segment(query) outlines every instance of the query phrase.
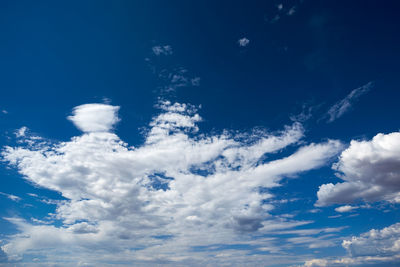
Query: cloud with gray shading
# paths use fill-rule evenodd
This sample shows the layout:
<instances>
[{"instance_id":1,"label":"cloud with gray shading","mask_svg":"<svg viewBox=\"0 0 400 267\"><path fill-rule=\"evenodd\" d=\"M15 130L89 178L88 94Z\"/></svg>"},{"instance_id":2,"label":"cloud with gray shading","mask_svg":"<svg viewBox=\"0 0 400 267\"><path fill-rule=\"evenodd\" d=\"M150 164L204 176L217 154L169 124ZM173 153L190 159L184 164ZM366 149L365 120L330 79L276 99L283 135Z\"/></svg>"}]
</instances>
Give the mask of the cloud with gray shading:
<instances>
[{"instance_id":1,"label":"cloud with gray shading","mask_svg":"<svg viewBox=\"0 0 400 267\"><path fill-rule=\"evenodd\" d=\"M359 201L373 202L378 201L386 201L396 203L400 203L400 132L395 132L388 134L377 134L372 140L366 141L351 141L350 145L346 150L342 152L337 163L333 165L333 169L337 171L337 176L344 182L334 184L330 183L321 185L317 194L318 197L317 206L325 206L333 204L347 204Z\"/></svg>"},{"instance_id":2,"label":"cloud with gray shading","mask_svg":"<svg viewBox=\"0 0 400 267\"><path fill-rule=\"evenodd\" d=\"M369 231L358 236L353 236L349 239L343 240L342 247L347 250L349 256L341 257L333 257L318 259L311 259L305 262L305 264L301 267L310 267L314 266L325 267L339 267L356 266L360 267L365 266L375 266L373 267L384 266L393 267L398 266L400 259L400 223L396 223L382 229L372 229Z\"/></svg>"},{"instance_id":3,"label":"cloud with gray shading","mask_svg":"<svg viewBox=\"0 0 400 267\"><path fill-rule=\"evenodd\" d=\"M336 103L328 110L326 115L328 123L332 122L343 116L344 114L350 110L353 105L361 96L365 94L373 88L374 84L373 82L368 82L368 83L360 87L353 90L343 99Z\"/></svg>"},{"instance_id":4,"label":"cloud with gray shading","mask_svg":"<svg viewBox=\"0 0 400 267\"><path fill-rule=\"evenodd\" d=\"M244 243L270 251L279 251L279 245L272 239L265 240L265 234L312 223L269 213L274 207L274 195L267 190L278 186L285 177L294 178L303 172L322 167L342 150L341 142L334 140L308 144L300 142L304 135L302 124L296 122L275 133L265 132L234 134L227 130L220 134L199 134L199 123L203 120L193 105L161 101L157 107L162 111L150 121L143 144L137 147L130 147L111 131L118 119L117 112L119 107L102 104L89 104L76 107L69 119L84 133L65 142L43 142L30 146L4 147L1 159L16 168L27 181L37 186L59 192L65 199L55 203L57 207L50 217L59 223L55 225L13 217L6 219L16 226L20 233L9 236L6 244L2 244L2 249L10 259L20 259L25 255L43 256L47 260L71 266L83 258L91 264L100 265L106 261L126 261L128 265L155 264L162 262L187 263L191 262L214 261L216 266L233 260L240 262L242 251L236 251L234 259L230 256L217 258L210 252L196 252L191 248L219 244L234 245ZM268 161L259 161L266 154L277 153L289 146L299 147L293 153ZM286 246L310 246L314 239L301 240L294 239ZM263 260L266 255L260 255L252 261ZM267 189L260 192L259 187Z\"/></svg>"},{"instance_id":5,"label":"cloud with gray shading","mask_svg":"<svg viewBox=\"0 0 400 267\"><path fill-rule=\"evenodd\" d=\"M400 255L400 223L397 223L379 230L373 229L357 237L353 236L350 240L344 240L342 245L348 252L352 257L363 256L379 256L383 257Z\"/></svg>"}]
</instances>

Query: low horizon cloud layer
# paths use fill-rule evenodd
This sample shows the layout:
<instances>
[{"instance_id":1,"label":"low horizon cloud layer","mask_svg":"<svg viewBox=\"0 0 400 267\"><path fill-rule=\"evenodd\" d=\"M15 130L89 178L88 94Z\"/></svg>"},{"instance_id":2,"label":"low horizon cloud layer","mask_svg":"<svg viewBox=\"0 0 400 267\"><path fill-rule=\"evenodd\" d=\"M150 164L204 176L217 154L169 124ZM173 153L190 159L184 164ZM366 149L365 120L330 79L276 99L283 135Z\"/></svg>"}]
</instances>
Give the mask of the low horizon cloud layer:
<instances>
[{"instance_id":1,"label":"low horizon cloud layer","mask_svg":"<svg viewBox=\"0 0 400 267\"><path fill-rule=\"evenodd\" d=\"M321 267L336 266L397 266L397 262L400 258L400 223L396 223L380 230L373 229L357 237L353 236L350 240L344 240L342 243L342 247L346 249L349 256L341 258L314 259L306 261L303 267L308 267L317 266Z\"/></svg>"},{"instance_id":2,"label":"low horizon cloud layer","mask_svg":"<svg viewBox=\"0 0 400 267\"><path fill-rule=\"evenodd\" d=\"M75 107L67 118L84 133L64 142L53 142L32 134L25 126L16 132L18 147L5 146L1 154L2 160L15 167L27 181L37 186L59 192L65 200L49 200L48 203L56 204L56 210L44 218L31 218L9 217L5 219L16 226L19 233L10 236L1 248L11 262L17 262L28 255L50 262L66 265L126 264L145 265L149 264L194 265L235 263L240 264L260 264L267 260L273 264L295 264L302 260L301 255L291 257L285 256L291 249L302 247L312 249L338 246L341 242L350 256L346 258L310 259L303 266L329 266L358 265L364 262L393 261L399 242L399 223L380 230L374 230L343 242L338 233L346 227L328 228L311 228L312 220L298 220L287 214L273 214L278 202L290 201L270 192L280 185L283 178L295 179L300 173L319 168L336 161L332 166L343 183L320 185L315 205L321 207L337 204L347 204L334 209L340 213L351 212L362 207L348 205L358 201L369 202L380 201L399 203L399 189L396 185L400 171L400 133L378 134L370 141L352 141L348 147L338 140L329 140L319 143L304 143L304 128L298 121L273 134L262 129L240 134L226 130L219 134L200 134L198 126L202 119L194 105L160 101L156 106L161 112L150 121L143 145L136 147L129 146L112 131L118 120L119 107L105 104L86 104ZM279 153L290 147L296 148L291 154L279 157ZM268 160L270 154L274 154L274 159ZM340 154L337 162L334 158ZM41 198L32 193L32 197ZM283 240L279 235L287 236Z\"/></svg>"},{"instance_id":3,"label":"low horizon cloud layer","mask_svg":"<svg viewBox=\"0 0 400 267\"><path fill-rule=\"evenodd\" d=\"M73 115L67 118L85 133L65 142L54 143L28 134L20 137L27 144L16 147L5 147L2 153L3 160L16 167L26 180L38 186L59 192L67 200L58 200L55 214L49 214L48 220L57 220L61 226L54 226L34 218L30 220L15 217L6 219L16 225L20 233L13 235L1 248L11 260L18 260L24 255L33 254L66 264L74 262L83 257L90 263L124 261L137 264L149 262L183 263L187 261L200 265L216 256L216 252L200 250L201 247L245 245L273 254L283 249L301 245L319 247L331 246L334 234L324 235L323 229L310 233L305 242L290 238L285 246L278 245L273 237L265 237L269 233L312 223L312 221L301 221L270 213L274 208L274 195L267 190L279 186L284 177L294 177L302 172L318 168L326 164L343 149L340 141L330 140L320 143L303 144L304 131L300 123L294 123L275 133L260 131L254 133L232 134L228 130L219 135L198 134L198 124L202 119L194 106L164 101L157 105L162 112L150 122L145 143L139 147L130 147L112 132L112 126L119 121L117 112L120 107L102 104L87 104L73 108ZM277 153L289 146L299 146L296 152L279 159L267 161L263 159L266 154ZM220 250L214 261L221 263L228 261L233 257L230 249ZM278 262L283 260L282 255L277 254L272 257ZM239 263L243 254L235 253ZM253 260L260 260L267 255L260 255ZM67 256L55 259L55 254ZM58 252L50 255L49 250ZM111 253L106 248L113 248Z\"/></svg>"}]
</instances>

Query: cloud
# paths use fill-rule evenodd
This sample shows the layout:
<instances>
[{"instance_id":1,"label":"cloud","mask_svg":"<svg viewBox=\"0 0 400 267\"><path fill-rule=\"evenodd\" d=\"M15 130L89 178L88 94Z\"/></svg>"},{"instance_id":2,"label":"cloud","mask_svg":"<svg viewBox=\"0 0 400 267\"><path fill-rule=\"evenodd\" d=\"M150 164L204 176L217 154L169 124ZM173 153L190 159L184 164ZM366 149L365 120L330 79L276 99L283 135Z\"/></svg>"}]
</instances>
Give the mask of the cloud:
<instances>
[{"instance_id":1,"label":"cloud","mask_svg":"<svg viewBox=\"0 0 400 267\"><path fill-rule=\"evenodd\" d=\"M368 82L368 83L362 86L351 91L350 94L340 101L334 104L328 111L326 115L327 118L328 116L327 122L332 122L344 115L344 114L350 110L352 106L358 99L360 97L364 94L371 90L373 88L374 84L373 82Z\"/></svg>"},{"instance_id":2,"label":"cloud","mask_svg":"<svg viewBox=\"0 0 400 267\"><path fill-rule=\"evenodd\" d=\"M68 119L73 122L75 126L84 132L109 132L112 128L119 120L117 113L120 107L116 106L113 106L105 104L97 104L86 104L78 106L73 109L73 115L69 116Z\"/></svg>"},{"instance_id":3,"label":"cloud","mask_svg":"<svg viewBox=\"0 0 400 267\"><path fill-rule=\"evenodd\" d=\"M393 266L397 266L400 259L400 223L397 223L382 229L378 230L373 229L358 236L354 236L349 240L343 240L342 245L348 252L349 256L343 257L335 257L323 259L313 259L305 262L304 267L317 266Z\"/></svg>"},{"instance_id":4,"label":"cloud","mask_svg":"<svg viewBox=\"0 0 400 267\"><path fill-rule=\"evenodd\" d=\"M8 198L13 201L17 202L21 200L21 198L15 195L9 194L2 192L0 192L0 195L2 195Z\"/></svg>"},{"instance_id":5,"label":"cloud","mask_svg":"<svg viewBox=\"0 0 400 267\"><path fill-rule=\"evenodd\" d=\"M145 135L145 141L141 146L131 147L109 130L118 120L116 113L119 107L101 104L89 104L76 107L69 119L85 133L66 142L49 142L31 146L5 147L2 153L3 160L16 167L26 180L40 187L58 191L66 200L57 201L57 208L50 218L57 221L57 226L14 218L7 219L18 227L20 233L9 237L9 242L1 247L11 259L28 254L42 255L55 262L66 261L71 266L83 257L91 264L124 260L129 264L155 264L164 262L201 263L206 258L219 263L233 259L222 257L215 258L216 252L196 252L196 248L213 246L220 244L232 245L245 243L252 247L278 251L280 246L273 239L266 241L264 237L267 233L312 223L274 215L268 212L274 209L273 196L267 189L279 186L283 177L294 178L302 172L323 166L342 149L342 143L334 140L318 143L305 144L300 142L304 135L302 125L296 122L275 133L265 132L234 134L227 130L217 135L198 134L198 124L202 119L194 106L166 101L161 101L158 105L162 112L152 119ZM288 249L297 246L311 246L313 239L301 241L293 239L287 245ZM289 146L299 146L292 154L279 157L279 152ZM277 159L266 161L265 154L277 153ZM236 250L236 257L245 257ZM246 258L237 258L239 263Z\"/></svg>"},{"instance_id":6,"label":"cloud","mask_svg":"<svg viewBox=\"0 0 400 267\"><path fill-rule=\"evenodd\" d=\"M188 70L184 68L180 67L179 68L175 68L171 70L165 69L161 71L158 75L158 77L162 80L163 80L166 85L163 86L163 92L173 92L177 90L178 88L192 86L200 86L200 77L194 77L188 74Z\"/></svg>"},{"instance_id":7,"label":"cloud","mask_svg":"<svg viewBox=\"0 0 400 267\"><path fill-rule=\"evenodd\" d=\"M288 10L287 15L289 16L293 15L296 11L296 6L293 6Z\"/></svg>"},{"instance_id":8,"label":"cloud","mask_svg":"<svg viewBox=\"0 0 400 267\"><path fill-rule=\"evenodd\" d=\"M342 206L335 208L335 212L336 211L340 213L350 212L351 211L358 208L358 207L351 206L349 205L344 205L346 206Z\"/></svg>"},{"instance_id":9,"label":"cloud","mask_svg":"<svg viewBox=\"0 0 400 267\"><path fill-rule=\"evenodd\" d=\"M152 49L153 53L157 56L162 55L171 55L173 53L172 48L170 45L165 45L161 46L160 45L156 46L153 46Z\"/></svg>"},{"instance_id":10,"label":"cloud","mask_svg":"<svg viewBox=\"0 0 400 267\"><path fill-rule=\"evenodd\" d=\"M24 137L26 134L28 130L29 129L25 126L22 127L16 131L15 132L15 136L18 138Z\"/></svg>"},{"instance_id":11,"label":"cloud","mask_svg":"<svg viewBox=\"0 0 400 267\"><path fill-rule=\"evenodd\" d=\"M8 111L4 109L1 111L3 114L8 114Z\"/></svg>"},{"instance_id":12,"label":"cloud","mask_svg":"<svg viewBox=\"0 0 400 267\"><path fill-rule=\"evenodd\" d=\"M318 197L317 206L325 206L333 204L347 204L359 201L373 202L376 201L387 201L396 203L400 203L400 132L395 132L388 134L378 134L369 141L351 141L349 148L342 152L337 163L333 165L333 169L337 171L337 176L345 182L334 184L330 183L321 185L317 194Z\"/></svg>"},{"instance_id":13,"label":"cloud","mask_svg":"<svg viewBox=\"0 0 400 267\"><path fill-rule=\"evenodd\" d=\"M173 64L172 66L170 61L160 60L157 56L164 55L172 55L172 48L168 45L163 46L154 46L152 49L153 55L145 58L145 60L152 71L157 77L160 84L158 86L161 94L169 94L173 93L178 89L184 87L189 87L191 86L196 87L200 86L200 82L201 78L189 72L189 70L183 66L179 64Z\"/></svg>"},{"instance_id":14,"label":"cloud","mask_svg":"<svg viewBox=\"0 0 400 267\"><path fill-rule=\"evenodd\" d=\"M390 257L400 255L400 223L396 223L388 227L378 230L373 229L368 232L364 233L357 237L353 236L350 240L344 240L342 245L348 252L352 257L364 256L381 257Z\"/></svg>"},{"instance_id":15,"label":"cloud","mask_svg":"<svg viewBox=\"0 0 400 267\"><path fill-rule=\"evenodd\" d=\"M245 37L238 40L238 42L239 46L244 47L246 47L250 42L250 40Z\"/></svg>"},{"instance_id":16,"label":"cloud","mask_svg":"<svg viewBox=\"0 0 400 267\"><path fill-rule=\"evenodd\" d=\"M191 79L191 85L194 86L200 86L200 79L201 81L200 77L195 77Z\"/></svg>"}]
</instances>

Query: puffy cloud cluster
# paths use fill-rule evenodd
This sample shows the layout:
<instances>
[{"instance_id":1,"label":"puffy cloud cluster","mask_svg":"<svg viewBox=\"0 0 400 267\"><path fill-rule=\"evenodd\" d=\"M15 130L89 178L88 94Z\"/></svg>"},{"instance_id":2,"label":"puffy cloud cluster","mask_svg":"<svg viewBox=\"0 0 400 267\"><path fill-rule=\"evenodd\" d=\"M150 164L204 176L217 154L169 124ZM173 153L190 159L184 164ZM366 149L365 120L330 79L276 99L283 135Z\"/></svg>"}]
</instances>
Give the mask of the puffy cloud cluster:
<instances>
[{"instance_id":1,"label":"puffy cloud cluster","mask_svg":"<svg viewBox=\"0 0 400 267\"><path fill-rule=\"evenodd\" d=\"M352 141L349 148L342 152L338 162L333 167L338 173L338 177L345 182L334 184L332 183L321 185L317 194L318 198L317 205L324 206L336 203L343 204L358 201L365 201L369 202L378 201L386 201L400 203L400 132L395 132L388 134L377 134L371 141Z\"/></svg>"},{"instance_id":2,"label":"puffy cloud cluster","mask_svg":"<svg viewBox=\"0 0 400 267\"><path fill-rule=\"evenodd\" d=\"M348 251L349 256L341 258L312 259L305 262L304 267L319 266L323 267L328 266L397 266L400 259L400 222L379 230L373 229L357 237L353 236L350 240L344 240L341 245Z\"/></svg>"},{"instance_id":3,"label":"puffy cloud cluster","mask_svg":"<svg viewBox=\"0 0 400 267\"><path fill-rule=\"evenodd\" d=\"M368 232L363 234L358 237L353 237L349 240L343 240L342 246L348 251L350 255L354 257L361 256L384 257L400 255L400 223L396 223L388 227L378 230L373 229Z\"/></svg>"},{"instance_id":4,"label":"puffy cloud cluster","mask_svg":"<svg viewBox=\"0 0 400 267\"><path fill-rule=\"evenodd\" d=\"M58 191L67 199L59 202L52 219L58 220L59 226L31 222L15 218L8 219L18 227L21 233L14 235L2 248L8 256L17 258L26 253L34 252L53 258L55 253L48 253L49 249L63 251L62 255L69 255L67 262L77 257L86 250L91 250L88 261L97 262L123 261L168 262L182 261L195 257L194 248L222 244L251 243L254 247L262 246L264 250L276 250L271 239L265 239L264 235L270 231L289 228L309 223L270 215L269 211L274 208L268 201L274 196L261 188L270 188L278 186L281 179L287 176L293 177L301 172L320 167L340 151L342 147L341 142L330 140L324 143L303 145L291 155L270 161L265 161L265 154L276 153L290 145L298 144L303 135L303 129L298 122L274 134L266 133L234 135L227 131L219 135L199 135L197 123L202 120L193 106L165 101L158 104L162 112L151 120L144 144L139 147L130 147L111 131L114 124L119 120L117 115L118 107L101 104L89 104L76 107L69 119L84 132L81 136L73 137L70 141L57 143L43 142L32 146L5 147L2 153L3 160L16 167L26 180L38 186ZM71 247L80 248L74 252Z\"/></svg>"}]
</instances>

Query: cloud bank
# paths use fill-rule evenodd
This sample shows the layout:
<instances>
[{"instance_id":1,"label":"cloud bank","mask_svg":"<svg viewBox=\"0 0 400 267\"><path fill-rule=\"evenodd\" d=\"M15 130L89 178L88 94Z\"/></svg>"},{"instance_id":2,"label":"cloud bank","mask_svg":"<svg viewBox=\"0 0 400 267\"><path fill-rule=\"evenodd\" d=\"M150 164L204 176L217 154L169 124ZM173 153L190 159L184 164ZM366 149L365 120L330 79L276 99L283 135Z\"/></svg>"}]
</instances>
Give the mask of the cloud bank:
<instances>
[{"instance_id":1,"label":"cloud bank","mask_svg":"<svg viewBox=\"0 0 400 267\"><path fill-rule=\"evenodd\" d=\"M279 186L283 177L293 177L302 172L323 166L343 148L339 141L331 140L321 143L302 144L293 154L269 161L265 155L279 152L289 146L299 146L304 133L301 124L295 123L278 132L272 133L265 132L234 134L226 131L218 135L198 134L198 124L202 119L194 106L165 101L158 104L162 112L153 118L149 125L144 144L138 147L130 147L111 131L118 119L117 112L120 107L101 104L86 104L74 108L72 116L67 118L85 133L65 142L54 143L41 140L29 146L5 147L2 153L3 160L16 167L26 180L38 186L59 192L66 200L58 201L56 211L48 216L59 223L55 226L35 219L7 218L10 222L16 225L20 233L11 236L2 249L10 259L18 260L24 255L39 255L48 261L66 265L76 264L83 258L90 264L123 262L125 264L178 263L204 264L205 259L220 264L233 261L229 249L210 249L216 246L240 244L261 251L276 252L280 249L274 238L264 237L269 233L310 223L310 221L300 221L269 213L274 207L273 195L267 189ZM315 241L311 237L306 240L288 239L287 249L291 246L309 246ZM244 259L244 251L235 251L237 263ZM277 262L287 260L276 254L274 258ZM260 256L253 261L260 260Z\"/></svg>"}]
</instances>

